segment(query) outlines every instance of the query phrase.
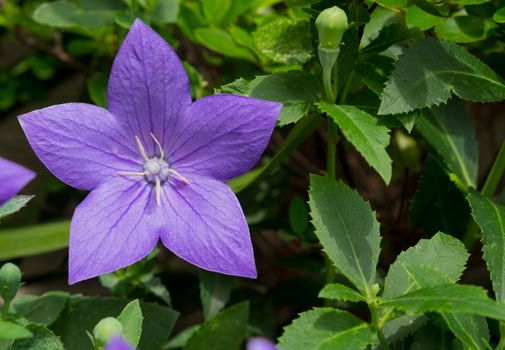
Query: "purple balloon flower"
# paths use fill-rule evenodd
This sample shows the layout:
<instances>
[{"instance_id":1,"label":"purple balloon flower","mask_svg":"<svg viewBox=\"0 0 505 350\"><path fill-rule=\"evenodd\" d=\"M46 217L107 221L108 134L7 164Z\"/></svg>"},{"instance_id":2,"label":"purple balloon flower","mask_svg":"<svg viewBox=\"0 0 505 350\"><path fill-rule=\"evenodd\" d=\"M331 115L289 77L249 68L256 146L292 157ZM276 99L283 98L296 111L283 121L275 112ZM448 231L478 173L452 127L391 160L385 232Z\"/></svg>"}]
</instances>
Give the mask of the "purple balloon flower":
<instances>
[{"instance_id":1,"label":"purple balloon flower","mask_svg":"<svg viewBox=\"0 0 505 350\"><path fill-rule=\"evenodd\" d=\"M4 204L8 200L12 197L24 187L28 183L36 176L34 172L8 160L0 158L0 205Z\"/></svg>"},{"instance_id":2,"label":"purple balloon flower","mask_svg":"<svg viewBox=\"0 0 505 350\"><path fill-rule=\"evenodd\" d=\"M105 346L105 350L134 350L134 348L120 336L115 336L108 342L106 348Z\"/></svg>"},{"instance_id":3,"label":"purple balloon flower","mask_svg":"<svg viewBox=\"0 0 505 350\"><path fill-rule=\"evenodd\" d=\"M214 95L192 102L188 78L180 61L172 49L157 33L137 19L130 30L114 61L108 87L108 110L88 104L72 103L57 105L19 116L20 123L37 155L53 174L66 183L79 189L93 190L77 208L72 219L69 248L69 284L129 266L148 255L160 239L165 246L181 258L204 269L221 273L256 278L256 270L248 227L237 198L224 182L245 172L255 164L267 146L282 104L233 95Z\"/></svg>"},{"instance_id":4,"label":"purple balloon flower","mask_svg":"<svg viewBox=\"0 0 505 350\"><path fill-rule=\"evenodd\" d=\"M255 337L250 339L247 343L246 350L277 350L277 348L274 343L269 340L265 338L259 337Z\"/></svg>"}]
</instances>

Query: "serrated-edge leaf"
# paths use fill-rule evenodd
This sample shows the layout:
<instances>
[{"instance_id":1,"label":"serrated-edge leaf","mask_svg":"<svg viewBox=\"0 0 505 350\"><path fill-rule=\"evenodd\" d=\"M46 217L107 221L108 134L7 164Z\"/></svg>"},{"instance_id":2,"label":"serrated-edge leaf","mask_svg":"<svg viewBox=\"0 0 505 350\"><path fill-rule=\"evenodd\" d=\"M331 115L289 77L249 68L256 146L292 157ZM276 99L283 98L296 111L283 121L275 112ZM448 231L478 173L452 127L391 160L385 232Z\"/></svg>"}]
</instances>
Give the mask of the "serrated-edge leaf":
<instances>
[{"instance_id":1,"label":"serrated-edge leaf","mask_svg":"<svg viewBox=\"0 0 505 350\"><path fill-rule=\"evenodd\" d=\"M379 225L369 203L364 200L356 191L351 189L345 184L324 176L310 175L309 203L310 212L316 235L322 244L323 249L339 271L345 276L365 295L371 295L371 288L375 281L376 267L380 250L380 242Z\"/></svg>"},{"instance_id":2,"label":"serrated-edge leaf","mask_svg":"<svg viewBox=\"0 0 505 350\"><path fill-rule=\"evenodd\" d=\"M442 313L441 316L444 320L454 335L470 349L485 349L485 345L489 339L489 332L487 322L484 317L465 313Z\"/></svg>"},{"instance_id":3,"label":"serrated-edge leaf","mask_svg":"<svg viewBox=\"0 0 505 350\"><path fill-rule=\"evenodd\" d=\"M496 319L501 321L505 321L505 304L497 302L489 298L486 291L483 288L471 285L463 285L449 284L420 289L391 299L383 300L380 305L386 307L392 307L404 310L409 313L418 314L429 312L468 313Z\"/></svg>"},{"instance_id":4,"label":"serrated-edge leaf","mask_svg":"<svg viewBox=\"0 0 505 350\"><path fill-rule=\"evenodd\" d=\"M141 337L142 329L143 317L141 307L138 299L136 299L127 304L120 314L117 318L123 327L123 334L125 339L132 345L136 347L139 343Z\"/></svg>"},{"instance_id":5,"label":"serrated-edge leaf","mask_svg":"<svg viewBox=\"0 0 505 350\"><path fill-rule=\"evenodd\" d=\"M366 301L365 297L364 297L356 291L344 285L338 283L326 284L323 289L319 293L318 297L321 298L335 300L350 301L355 302Z\"/></svg>"},{"instance_id":6,"label":"serrated-edge leaf","mask_svg":"<svg viewBox=\"0 0 505 350\"><path fill-rule=\"evenodd\" d=\"M488 198L473 190L468 196L468 200L470 204L473 218L482 230L483 256L489 270L494 291L498 300L505 301L505 207L495 203Z\"/></svg>"},{"instance_id":7,"label":"serrated-edge leaf","mask_svg":"<svg viewBox=\"0 0 505 350\"><path fill-rule=\"evenodd\" d=\"M15 213L22 209L33 197L34 199L34 195L16 195L0 206L0 219L7 216Z\"/></svg>"},{"instance_id":8,"label":"serrated-edge leaf","mask_svg":"<svg viewBox=\"0 0 505 350\"><path fill-rule=\"evenodd\" d=\"M392 174L392 161L386 150L390 140L389 129L384 126L379 124L379 120L375 117L353 106L328 104L329 103L318 103L317 105L321 111L325 113L334 120L336 124L340 127L346 138L358 151L366 160L380 175L387 185L390 181Z\"/></svg>"}]
</instances>

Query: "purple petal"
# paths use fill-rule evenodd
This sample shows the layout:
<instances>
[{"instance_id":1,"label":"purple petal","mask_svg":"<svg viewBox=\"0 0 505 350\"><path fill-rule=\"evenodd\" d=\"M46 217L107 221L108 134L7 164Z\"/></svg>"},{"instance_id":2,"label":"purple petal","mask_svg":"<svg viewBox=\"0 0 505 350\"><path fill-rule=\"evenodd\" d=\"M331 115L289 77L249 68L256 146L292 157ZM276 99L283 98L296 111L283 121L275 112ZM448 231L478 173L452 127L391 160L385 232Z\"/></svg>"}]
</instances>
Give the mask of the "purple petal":
<instances>
[{"instance_id":1,"label":"purple petal","mask_svg":"<svg viewBox=\"0 0 505 350\"><path fill-rule=\"evenodd\" d=\"M90 190L111 176L117 176L117 170L132 170L132 167L138 167L142 160L139 152L136 148L134 136L128 136L121 132L115 117L106 110L93 105L80 103L70 103L54 106L31 112L19 117L20 123L34 151L47 168L58 178L69 185L79 189Z\"/></svg>"},{"instance_id":2,"label":"purple petal","mask_svg":"<svg viewBox=\"0 0 505 350\"><path fill-rule=\"evenodd\" d=\"M116 336L111 339L108 343L105 349L106 350L134 350L134 348L127 342L121 337Z\"/></svg>"},{"instance_id":3,"label":"purple petal","mask_svg":"<svg viewBox=\"0 0 505 350\"><path fill-rule=\"evenodd\" d=\"M222 94L209 96L196 101L186 111L184 119L173 132L173 138L168 145L169 160L180 173L192 173L209 176L219 180L228 180L247 171L257 162L267 145L272 133L282 105L278 103L240 96Z\"/></svg>"},{"instance_id":4,"label":"purple petal","mask_svg":"<svg viewBox=\"0 0 505 350\"><path fill-rule=\"evenodd\" d=\"M130 265L142 259L152 251L159 238L158 234L162 216L156 204L153 187L142 179L130 179L118 177L102 184L92 191L82 203L77 207L72 220L70 231L69 256L69 283L71 284L119 269Z\"/></svg>"},{"instance_id":5,"label":"purple petal","mask_svg":"<svg viewBox=\"0 0 505 350\"><path fill-rule=\"evenodd\" d=\"M141 21L137 19L132 26L116 56L109 81L108 92L108 98L109 110L124 122L124 127L133 135L139 136L146 148L148 154L154 155L156 150L154 142L150 135L151 131L163 145L169 131L175 128L182 110L191 104L190 86L187 75L181 62L173 50L164 39Z\"/></svg>"},{"instance_id":6,"label":"purple petal","mask_svg":"<svg viewBox=\"0 0 505 350\"><path fill-rule=\"evenodd\" d=\"M191 176L189 185L181 184L165 186L162 199L162 206L165 213L165 229L161 231L161 239L164 245L178 256L203 269L220 273L252 278L256 278L256 271L253 252L248 227L244 215L237 199L229 187L224 183L207 178Z\"/></svg>"},{"instance_id":7,"label":"purple petal","mask_svg":"<svg viewBox=\"0 0 505 350\"><path fill-rule=\"evenodd\" d=\"M36 176L34 172L8 160L0 158L0 205L4 203L12 197L17 193L29 182Z\"/></svg>"},{"instance_id":8,"label":"purple petal","mask_svg":"<svg viewBox=\"0 0 505 350\"><path fill-rule=\"evenodd\" d=\"M247 343L246 350L277 350L277 348L274 343L269 340L265 338L257 337L253 338L251 338Z\"/></svg>"}]
</instances>

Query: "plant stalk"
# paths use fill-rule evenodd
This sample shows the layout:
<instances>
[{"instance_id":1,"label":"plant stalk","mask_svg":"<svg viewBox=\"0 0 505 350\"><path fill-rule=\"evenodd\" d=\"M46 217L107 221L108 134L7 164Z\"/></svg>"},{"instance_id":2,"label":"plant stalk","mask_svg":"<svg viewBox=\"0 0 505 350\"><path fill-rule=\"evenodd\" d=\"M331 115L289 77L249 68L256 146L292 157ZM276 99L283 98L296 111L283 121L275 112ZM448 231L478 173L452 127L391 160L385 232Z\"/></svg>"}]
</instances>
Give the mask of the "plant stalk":
<instances>
[{"instance_id":1,"label":"plant stalk","mask_svg":"<svg viewBox=\"0 0 505 350\"><path fill-rule=\"evenodd\" d=\"M378 314L378 310L374 299L372 301L368 303L369 311L370 309L371 318L371 322L372 326L376 333L380 343L382 349L385 350L389 350L389 347L386 339L383 332L382 333L382 328L380 324Z\"/></svg>"},{"instance_id":2,"label":"plant stalk","mask_svg":"<svg viewBox=\"0 0 505 350\"><path fill-rule=\"evenodd\" d=\"M8 317L8 315L10 307L11 300L4 300L4 303L2 307L2 311L1 313L2 319L6 320Z\"/></svg>"}]
</instances>

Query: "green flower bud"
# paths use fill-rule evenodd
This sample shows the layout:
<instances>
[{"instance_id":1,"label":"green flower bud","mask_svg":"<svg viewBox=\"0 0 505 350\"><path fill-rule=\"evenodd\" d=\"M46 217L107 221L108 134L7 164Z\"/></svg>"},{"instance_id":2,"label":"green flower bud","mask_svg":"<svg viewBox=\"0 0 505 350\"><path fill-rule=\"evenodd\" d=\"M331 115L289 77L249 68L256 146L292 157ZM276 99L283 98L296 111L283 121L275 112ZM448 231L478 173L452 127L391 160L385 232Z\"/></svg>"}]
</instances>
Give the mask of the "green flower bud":
<instances>
[{"instance_id":1,"label":"green flower bud","mask_svg":"<svg viewBox=\"0 0 505 350\"><path fill-rule=\"evenodd\" d=\"M315 23L318 30L319 40L319 46L323 48L332 49L336 49L340 44L342 37L348 26L348 22L346 14L343 10L336 6L333 6L322 11L316 19Z\"/></svg>"},{"instance_id":2,"label":"green flower bud","mask_svg":"<svg viewBox=\"0 0 505 350\"><path fill-rule=\"evenodd\" d=\"M21 272L19 268L15 265L11 263L5 263L0 269L0 295L4 300L5 303L9 303L13 299L17 292L21 284Z\"/></svg>"},{"instance_id":3,"label":"green flower bud","mask_svg":"<svg viewBox=\"0 0 505 350\"><path fill-rule=\"evenodd\" d=\"M95 347L100 348L105 347L108 342L113 336L122 334L123 328L122 324L114 317L107 317L98 322L93 331L93 335L95 342Z\"/></svg>"}]
</instances>

